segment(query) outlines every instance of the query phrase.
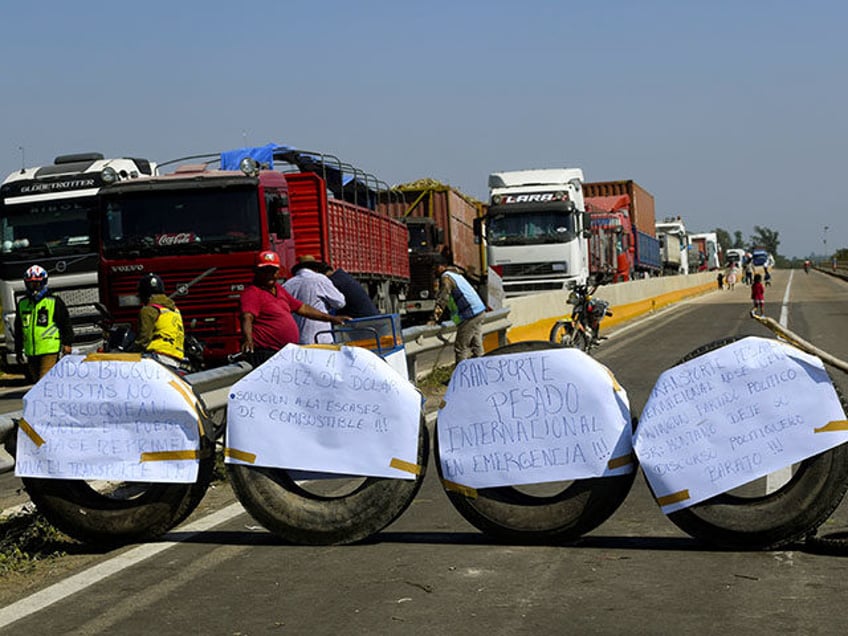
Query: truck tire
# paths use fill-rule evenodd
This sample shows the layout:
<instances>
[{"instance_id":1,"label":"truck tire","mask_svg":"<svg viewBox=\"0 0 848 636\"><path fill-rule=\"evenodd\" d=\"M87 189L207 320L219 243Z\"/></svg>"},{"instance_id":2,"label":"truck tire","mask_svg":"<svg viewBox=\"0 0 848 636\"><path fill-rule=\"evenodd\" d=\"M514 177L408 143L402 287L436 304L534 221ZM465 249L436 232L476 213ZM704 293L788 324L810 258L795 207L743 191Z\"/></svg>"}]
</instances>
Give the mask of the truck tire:
<instances>
[{"instance_id":1,"label":"truck tire","mask_svg":"<svg viewBox=\"0 0 848 636\"><path fill-rule=\"evenodd\" d=\"M237 498L252 517L271 532L289 543L301 545L340 545L361 541L381 531L399 517L409 506L421 487L429 455L427 430L422 418L419 434L418 465L422 472L413 480L366 477L332 480L327 483L343 482L337 492L317 492L308 482L298 481L296 473L287 469L260 467L238 464L227 464L227 472Z\"/></svg>"},{"instance_id":2,"label":"truck tire","mask_svg":"<svg viewBox=\"0 0 848 636\"><path fill-rule=\"evenodd\" d=\"M479 489L474 497L446 488L446 494L453 505L466 520L486 534L502 541L531 544L573 542L608 519L624 501L630 491L637 471L625 475L577 480L529 487L513 486ZM497 355L545 350L557 345L544 341L526 341L514 343L491 351L485 355ZM440 479L444 479L438 454L438 436L436 436L436 463Z\"/></svg>"},{"instance_id":3,"label":"truck tire","mask_svg":"<svg viewBox=\"0 0 848 636\"><path fill-rule=\"evenodd\" d=\"M775 492L752 497L740 496L731 491L667 515L673 523L695 538L715 546L734 549L769 550L801 540L810 535L831 515L843 498L848 486L848 443L836 447L796 464L792 478ZM733 337L712 342L689 353L678 364L695 358L740 339ZM838 388L834 386L844 409L848 410L848 404Z\"/></svg>"},{"instance_id":4,"label":"truck tire","mask_svg":"<svg viewBox=\"0 0 848 636\"><path fill-rule=\"evenodd\" d=\"M54 526L71 537L85 543L116 545L157 538L187 518L203 498L210 483L214 466L214 456L210 453L208 457L200 461L198 480L193 484L127 482L120 484L110 483L108 491L100 487L101 482L34 478L22 478L24 487L38 510Z\"/></svg>"},{"instance_id":5,"label":"truck tire","mask_svg":"<svg viewBox=\"0 0 848 636\"><path fill-rule=\"evenodd\" d=\"M38 510L50 523L69 536L82 542L115 545L157 538L186 519L196 508L203 498L212 480L215 466L214 442L204 434L201 438L197 481L192 483L104 482L99 481L31 478L22 478L24 487ZM203 431L212 431L212 424L204 407L200 409Z\"/></svg>"}]
</instances>

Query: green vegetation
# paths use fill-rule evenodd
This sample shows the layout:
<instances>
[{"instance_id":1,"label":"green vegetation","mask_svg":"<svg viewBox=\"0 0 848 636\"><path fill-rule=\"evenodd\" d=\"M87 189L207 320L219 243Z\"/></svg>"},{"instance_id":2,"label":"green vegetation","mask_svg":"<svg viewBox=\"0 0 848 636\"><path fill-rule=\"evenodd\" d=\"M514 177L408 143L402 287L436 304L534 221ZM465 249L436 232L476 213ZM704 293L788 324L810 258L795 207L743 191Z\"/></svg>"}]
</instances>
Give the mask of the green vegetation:
<instances>
[{"instance_id":1,"label":"green vegetation","mask_svg":"<svg viewBox=\"0 0 848 636\"><path fill-rule=\"evenodd\" d=\"M78 544L56 529L39 513L16 515L0 521L0 576L15 572L19 573L31 570L40 562L55 560L66 555L68 549Z\"/></svg>"},{"instance_id":2,"label":"green vegetation","mask_svg":"<svg viewBox=\"0 0 848 636\"><path fill-rule=\"evenodd\" d=\"M420 389L431 388L445 384L450 378L454 369L455 365L452 364L447 366L442 366L434 368L431 372L416 383Z\"/></svg>"}]
</instances>

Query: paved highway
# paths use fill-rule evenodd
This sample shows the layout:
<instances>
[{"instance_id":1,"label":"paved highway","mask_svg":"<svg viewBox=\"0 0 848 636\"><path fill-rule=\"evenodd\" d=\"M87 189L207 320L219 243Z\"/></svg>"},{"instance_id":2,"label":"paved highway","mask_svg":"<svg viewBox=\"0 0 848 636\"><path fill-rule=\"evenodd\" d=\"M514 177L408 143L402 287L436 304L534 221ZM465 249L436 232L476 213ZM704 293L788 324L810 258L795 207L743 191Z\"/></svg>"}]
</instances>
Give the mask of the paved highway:
<instances>
[{"instance_id":1,"label":"paved highway","mask_svg":"<svg viewBox=\"0 0 848 636\"><path fill-rule=\"evenodd\" d=\"M802 545L768 553L707 549L677 529L656 507L641 475L623 506L611 519L574 546L525 546L497 544L466 523L447 501L431 464L421 491L409 510L384 532L362 545L314 548L282 545L238 508L225 486L208 496L204 511L161 542L76 559L77 578L64 577L35 597L22 592L0 614L0 633L243 634L394 634L655 633L843 633L841 610L848 560L805 552ZM639 414L658 375L690 351L715 339L735 335L772 335L749 317L749 289L739 284L734 291L716 291L614 332L596 353L628 391L633 412ZM843 336L848 316L848 283L814 272L795 271L784 310L789 328L836 356L848 360L848 343ZM766 293L766 314L779 319L791 272L777 271ZM826 528L845 528L848 508L843 503ZM221 523L203 532L189 532L216 510L206 523ZM833 370L834 381L845 390L847 378Z\"/></svg>"}]
</instances>

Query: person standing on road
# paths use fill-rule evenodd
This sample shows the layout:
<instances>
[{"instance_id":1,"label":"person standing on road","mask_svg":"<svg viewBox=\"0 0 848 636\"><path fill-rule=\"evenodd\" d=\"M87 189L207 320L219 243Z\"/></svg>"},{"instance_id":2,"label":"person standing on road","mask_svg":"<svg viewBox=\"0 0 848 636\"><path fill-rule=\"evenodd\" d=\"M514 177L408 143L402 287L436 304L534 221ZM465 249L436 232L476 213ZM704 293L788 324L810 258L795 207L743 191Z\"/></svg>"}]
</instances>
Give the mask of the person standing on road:
<instances>
[{"instance_id":1,"label":"person standing on road","mask_svg":"<svg viewBox=\"0 0 848 636\"><path fill-rule=\"evenodd\" d=\"M762 277L759 273L754 275L753 282L751 288L751 296L753 303L753 310L760 316L764 316L764 286L762 282Z\"/></svg>"},{"instance_id":2,"label":"person standing on road","mask_svg":"<svg viewBox=\"0 0 848 636\"><path fill-rule=\"evenodd\" d=\"M242 335L242 352L248 355L248 361L255 367L266 361L287 344L299 343L299 330L292 314L340 325L348 318L344 316L332 316L296 299L277 282L278 273L281 266L279 255L271 251L264 251L258 254L252 283L242 293L240 300Z\"/></svg>"},{"instance_id":3,"label":"person standing on road","mask_svg":"<svg viewBox=\"0 0 848 636\"><path fill-rule=\"evenodd\" d=\"M717 285L719 290L723 290L724 288L724 275L722 271L719 271L717 275Z\"/></svg>"},{"instance_id":4,"label":"person standing on road","mask_svg":"<svg viewBox=\"0 0 848 636\"><path fill-rule=\"evenodd\" d=\"M178 367L184 358L184 327L181 315L173 300L166 296L163 279L154 273L148 273L139 280L138 291L142 306L139 313L138 333L134 345L135 350L150 353L155 359L171 367Z\"/></svg>"},{"instance_id":5,"label":"person standing on road","mask_svg":"<svg viewBox=\"0 0 848 636\"><path fill-rule=\"evenodd\" d=\"M15 349L17 362L23 365L23 355L26 354L29 375L33 381L37 381L47 373L58 361L60 353L71 354L74 334L68 310L61 298L52 294L48 287L48 275L45 269L38 265L33 265L25 271L24 280L26 292L17 305L15 323Z\"/></svg>"},{"instance_id":6,"label":"person standing on road","mask_svg":"<svg viewBox=\"0 0 848 636\"><path fill-rule=\"evenodd\" d=\"M303 303L307 303L323 313L338 310L345 306L345 297L326 275L317 271L319 267L314 258L305 256L300 263L292 268L293 277L286 281L283 286L287 292ZM333 341L332 337L329 333L318 334L322 331L326 331L326 327L316 320L299 315L295 319L300 333L299 338L300 344L329 343Z\"/></svg>"},{"instance_id":7,"label":"person standing on road","mask_svg":"<svg viewBox=\"0 0 848 636\"><path fill-rule=\"evenodd\" d=\"M353 318L362 318L379 315L379 310L360 283L350 274L342 268L333 268L326 263L322 263L323 272L343 295L345 299L344 312Z\"/></svg>"},{"instance_id":8,"label":"person standing on road","mask_svg":"<svg viewBox=\"0 0 848 636\"><path fill-rule=\"evenodd\" d=\"M465 277L454 268L445 263L438 263L436 267L436 273L439 278L440 284L433 316L429 324L437 324L447 308L451 309L451 318L457 325L456 336L454 346L456 364L470 357L483 356L482 327L485 311L485 306L480 297Z\"/></svg>"}]
</instances>

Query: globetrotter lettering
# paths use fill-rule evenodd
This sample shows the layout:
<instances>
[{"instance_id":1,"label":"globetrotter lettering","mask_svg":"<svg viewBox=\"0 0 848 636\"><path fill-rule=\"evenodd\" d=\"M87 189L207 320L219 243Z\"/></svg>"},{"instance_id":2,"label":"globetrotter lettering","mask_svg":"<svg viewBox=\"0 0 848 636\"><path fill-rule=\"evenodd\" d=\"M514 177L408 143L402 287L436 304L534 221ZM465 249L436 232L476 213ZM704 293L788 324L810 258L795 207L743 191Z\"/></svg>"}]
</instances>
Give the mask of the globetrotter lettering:
<instances>
[{"instance_id":1,"label":"globetrotter lettering","mask_svg":"<svg viewBox=\"0 0 848 636\"><path fill-rule=\"evenodd\" d=\"M91 177L86 179L76 179L63 181L40 183L35 183L21 186L19 192L22 194L31 194L80 189L88 188L92 188L96 186L96 181Z\"/></svg>"}]
</instances>

